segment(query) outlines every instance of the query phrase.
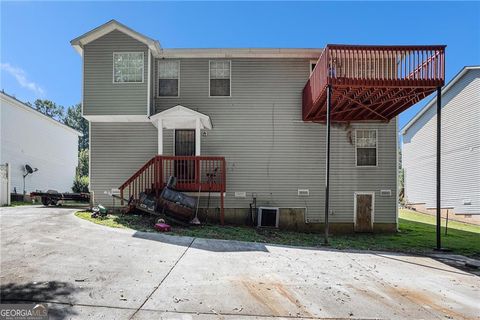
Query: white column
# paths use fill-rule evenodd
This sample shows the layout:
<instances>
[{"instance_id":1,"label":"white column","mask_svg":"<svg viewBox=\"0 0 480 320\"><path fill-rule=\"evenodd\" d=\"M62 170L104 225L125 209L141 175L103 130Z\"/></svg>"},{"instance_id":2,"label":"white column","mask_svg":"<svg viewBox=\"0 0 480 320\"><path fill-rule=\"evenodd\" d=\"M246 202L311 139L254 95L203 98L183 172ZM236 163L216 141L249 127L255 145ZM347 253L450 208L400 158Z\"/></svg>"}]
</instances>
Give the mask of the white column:
<instances>
[{"instance_id":1,"label":"white column","mask_svg":"<svg viewBox=\"0 0 480 320\"><path fill-rule=\"evenodd\" d=\"M196 156L200 156L201 147L200 142L201 144L201 129L200 131L201 126L200 119L198 118L196 119L195 138L195 154Z\"/></svg>"},{"instance_id":2,"label":"white column","mask_svg":"<svg viewBox=\"0 0 480 320\"><path fill-rule=\"evenodd\" d=\"M158 119L160 120L157 120L158 138L158 155L163 155L163 126L162 119Z\"/></svg>"}]
</instances>

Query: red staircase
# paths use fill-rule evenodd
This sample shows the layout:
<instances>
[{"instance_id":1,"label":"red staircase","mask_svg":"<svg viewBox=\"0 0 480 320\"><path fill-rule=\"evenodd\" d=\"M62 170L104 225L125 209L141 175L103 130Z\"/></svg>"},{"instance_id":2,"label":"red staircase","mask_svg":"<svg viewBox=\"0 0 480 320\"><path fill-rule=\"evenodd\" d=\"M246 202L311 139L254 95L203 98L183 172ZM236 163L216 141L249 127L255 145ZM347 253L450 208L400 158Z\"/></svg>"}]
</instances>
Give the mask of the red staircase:
<instances>
[{"instance_id":1,"label":"red staircase","mask_svg":"<svg viewBox=\"0 0 480 320\"><path fill-rule=\"evenodd\" d=\"M224 194L226 190L226 162L224 157L198 156L164 156L158 155L151 159L119 187L121 199L133 197L134 200L139 199L140 193L145 192L150 193L154 192L158 196L165 186L170 176L174 176L178 179L175 188L177 191L189 192L216 192L220 193L220 205L221 207L220 218L222 225L224 222Z\"/></svg>"}]
</instances>

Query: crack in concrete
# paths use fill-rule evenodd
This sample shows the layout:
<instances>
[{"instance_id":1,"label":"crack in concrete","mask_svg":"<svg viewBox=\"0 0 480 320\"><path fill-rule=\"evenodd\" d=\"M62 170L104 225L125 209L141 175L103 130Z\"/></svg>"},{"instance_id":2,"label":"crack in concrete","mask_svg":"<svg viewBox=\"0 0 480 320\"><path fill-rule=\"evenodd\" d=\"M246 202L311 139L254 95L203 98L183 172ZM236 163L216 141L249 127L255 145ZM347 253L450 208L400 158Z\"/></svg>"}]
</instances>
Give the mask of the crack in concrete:
<instances>
[{"instance_id":1,"label":"crack in concrete","mask_svg":"<svg viewBox=\"0 0 480 320\"><path fill-rule=\"evenodd\" d=\"M133 318L146 303L153 295L163 283L177 265L180 261L185 255L188 250L189 250L196 238L193 238L189 245L175 262L168 272L167 273L162 279L159 283L147 297L143 302L136 310L129 319L130 320Z\"/></svg>"},{"instance_id":2,"label":"crack in concrete","mask_svg":"<svg viewBox=\"0 0 480 320\"><path fill-rule=\"evenodd\" d=\"M45 300L13 299L8 299L1 302L21 302L44 303L63 305L67 305L71 307L82 307L103 308L107 309L130 310L135 310L135 313L128 319L132 319L138 311L153 312L157 312L177 314L207 315L223 316L244 317L252 317L256 318L260 317L267 318L298 319L327 320L373 320L371 319L380 320L384 318L362 318L350 317L346 318L330 317L301 316L285 315L252 314L246 313L214 312L192 311L183 311L163 309L162 310L152 309L143 309L132 307L126 307L106 305L102 305L79 303L73 303L57 301Z\"/></svg>"}]
</instances>

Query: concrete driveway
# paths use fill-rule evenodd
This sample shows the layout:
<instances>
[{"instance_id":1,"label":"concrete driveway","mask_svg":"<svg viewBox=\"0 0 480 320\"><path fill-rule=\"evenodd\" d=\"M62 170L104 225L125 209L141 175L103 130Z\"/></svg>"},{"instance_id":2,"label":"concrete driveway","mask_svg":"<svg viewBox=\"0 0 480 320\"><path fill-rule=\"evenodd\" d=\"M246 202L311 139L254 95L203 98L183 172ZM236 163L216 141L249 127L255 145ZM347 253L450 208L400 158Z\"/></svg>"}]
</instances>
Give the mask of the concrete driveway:
<instances>
[{"instance_id":1,"label":"concrete driveway","mask_svg":"<svg viewBox=\"0 0 480 320\"><path fill-rule=\"evenodd\" d=\"M480 278L428 258L386 253L356 252L288 247L238 242L177 237L108 228L76 218L72 209L33 207L0 208L1 236L1 270L0 275L2 303L25 301L48 302L52 318L145 319L226 319L317 318L366 319L377 318L470 319L480 317Z\"/></svg>"}]
</instances>

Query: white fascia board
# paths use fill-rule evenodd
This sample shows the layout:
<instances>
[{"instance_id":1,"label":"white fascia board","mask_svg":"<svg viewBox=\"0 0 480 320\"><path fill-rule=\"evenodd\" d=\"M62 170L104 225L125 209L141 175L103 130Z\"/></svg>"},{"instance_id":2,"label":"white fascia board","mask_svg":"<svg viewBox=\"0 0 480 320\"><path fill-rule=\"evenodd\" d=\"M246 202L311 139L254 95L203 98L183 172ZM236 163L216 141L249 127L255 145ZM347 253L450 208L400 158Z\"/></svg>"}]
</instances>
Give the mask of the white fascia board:
<instances>
[{"instance_id":1,"label":"white fascia board","mask_svg":"<svg viewBox=\"0 0 480 320\"><path fill-rule=\"evenodd\" d=\"M150 122L150 119L145 115L83 115L83 117L87 120L91 122Z\"/></svg>"},{"instance_id":2,"label":"white fascia board","mask_svg":"<svg viewBox=\"0 0 480 320\"><path fill-rule=\"evenodd\" d=\"M70 42L76 51L81 55L83 54L83 47L87 44L115 30L117 30L147 45L154 55L157 56L159 52L161 47L158 41L145 36L126 26L122 24L115 20L110 20L110 21L80 36L74 39Z\"/></svg>"},{"instance_id":3,"label":"white fascia board","mask_svg":"<svg viewBox=\"0 0 480 320\"><path fill-rule=\"evenodd\" d=\"M227 59L232 58L291 58L314 59L318 59L324 49L315 48L317 49L304 49L282 48L230 48L232 49L224 48L216 48L214 49L161 49L159 58L223 58Z\"/></svg>"},{"instance_id":4,"label":"white fascia board","mask_svg":"<svg viewBox=\"0 0 480 320\"><path fill-rule=\"evenodd\" d=\"M0 92L0 100L4 103L9 104L26 111L34 114L42 119L46 120L53 124L61 127L66 130L79 136L83 136L83 134L76 130L50 117L36 110L22 102L2 92Z\"/></svg>"},{"instance_id":5,"label":"white fascia board","mask_svg":"<svg viewBox=\"0 0 480 320\"><path fill-rule=\"evenodd\" d=\"M200 120L202 129L212 129L212 125L211 120L209 116L183 106L179 105L168 109L154 115L150 116L150 119L155 126L157 126L157 121L162 119L162 124L163 128L170 129L180 128L185 129L195 129L196 118Z\"/></svg>"},{"instance_id":6,"label":"white fascia board","mask_svg":"<svg viewBox=\"0 0 480 320\"><path fill-rule=\"evenodd\" d=\"M401 129L400 133L405 136L406 131L419 119L429 110L429 108L433 106L436 102L436 97L434 97ZM466 66L444 87L442 88L441 93L442 96L446 94L466 73L470 70L480 69L480 66Z\"/></svg>"}]
</instances>

